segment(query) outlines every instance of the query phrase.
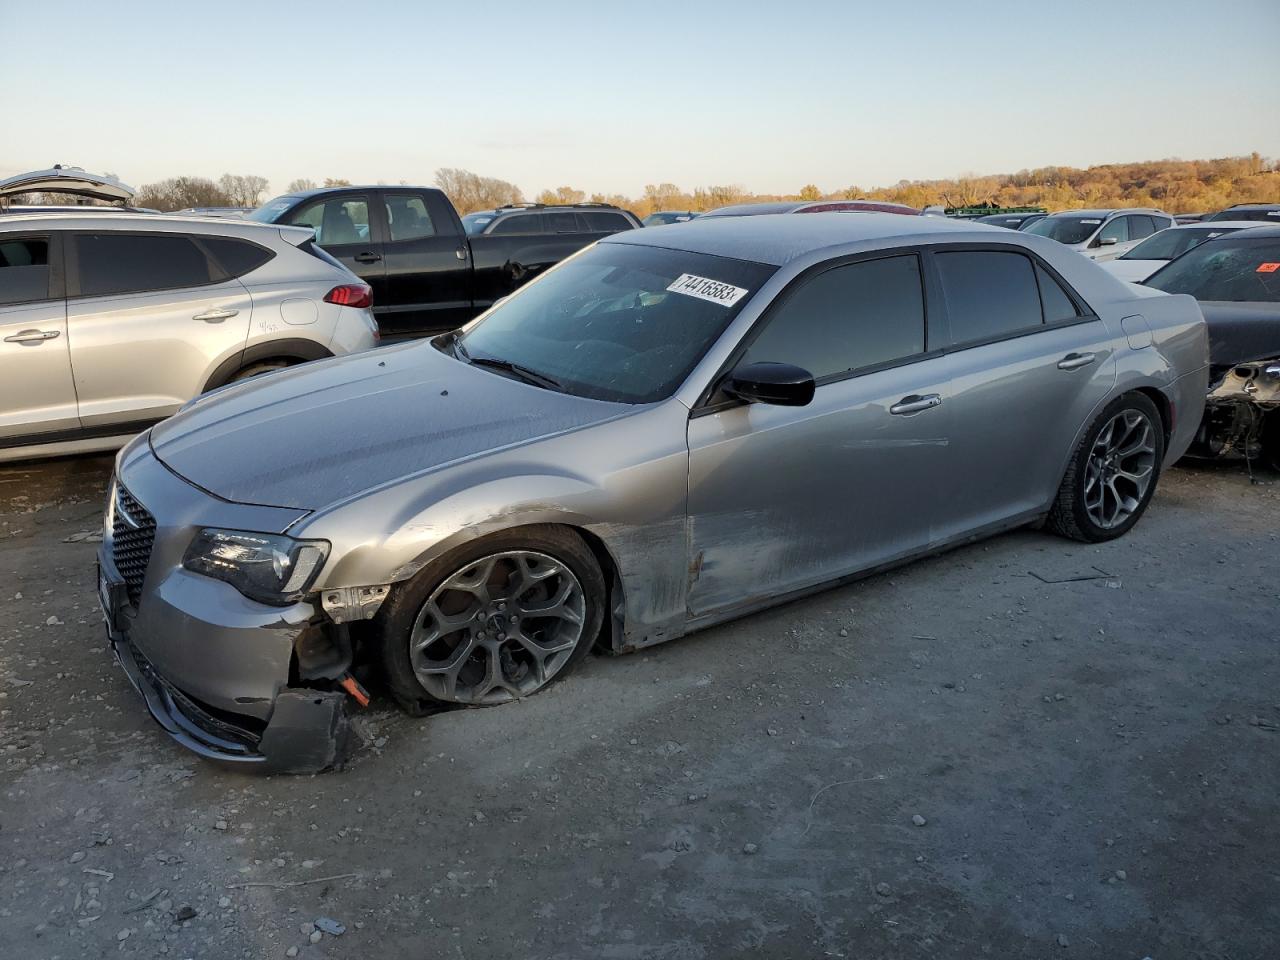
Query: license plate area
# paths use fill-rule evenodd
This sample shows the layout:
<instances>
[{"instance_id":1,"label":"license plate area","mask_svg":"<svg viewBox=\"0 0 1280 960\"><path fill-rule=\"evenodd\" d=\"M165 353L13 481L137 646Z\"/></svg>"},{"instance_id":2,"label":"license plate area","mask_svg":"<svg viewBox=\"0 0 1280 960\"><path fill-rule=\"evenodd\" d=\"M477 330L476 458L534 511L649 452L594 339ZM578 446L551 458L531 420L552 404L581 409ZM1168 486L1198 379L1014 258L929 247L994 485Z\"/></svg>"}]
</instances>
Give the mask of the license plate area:
<instances>
[{"instance_id":1,"label":"license plate area","mask_svg":"<svg viewBox=\"0 0 1280 960\"><path fill-rule=\"evenodd\" d=\"M108 631L113 634L119 632L119 613L127 602L125 588L125 584L121 581L113 580L99 564L97 571L97 589L100 608Z\"/></svg>"}]
</instances>

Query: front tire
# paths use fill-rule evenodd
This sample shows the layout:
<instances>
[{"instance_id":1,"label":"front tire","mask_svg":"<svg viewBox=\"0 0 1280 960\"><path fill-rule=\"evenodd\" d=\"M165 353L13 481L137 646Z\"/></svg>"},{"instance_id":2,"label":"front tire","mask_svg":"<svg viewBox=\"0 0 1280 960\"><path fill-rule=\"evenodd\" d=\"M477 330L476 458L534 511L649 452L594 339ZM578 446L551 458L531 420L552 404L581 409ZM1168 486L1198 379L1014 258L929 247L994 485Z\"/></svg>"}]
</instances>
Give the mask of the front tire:
<instances>
[{"instance_id":1,"label":"front tire","mask_svg":"<svg viewBox=\"0 0 1280 960\"><path fill-rule=\"evenodd\" d=\"M1162 420L1154 403L1141 393L1130 393L1118 398L1107 406L1090 427L1074 451L1047 520L1048 527L1061 535L1083 542L1104 542L1121 536L1135 525L1147 508L1157 485L1165 448Z\"/></svg>"},{"instance_id":2,"label":"front tire","mask_svg":"<svg viewBox=\"0 0 1280 960\"><path fill-rule=\"evenodd\" d=\"M589 651L601 628L606 600L605 581L595 557L581 537L572 531L554 526L533 526L482 538L428 564L420 573L393 594L380 612L384 664L390 686L398 702L412 713L426 713L446 705L491 706L533 695L565 675Z\"/></svg>"}]
</instances>

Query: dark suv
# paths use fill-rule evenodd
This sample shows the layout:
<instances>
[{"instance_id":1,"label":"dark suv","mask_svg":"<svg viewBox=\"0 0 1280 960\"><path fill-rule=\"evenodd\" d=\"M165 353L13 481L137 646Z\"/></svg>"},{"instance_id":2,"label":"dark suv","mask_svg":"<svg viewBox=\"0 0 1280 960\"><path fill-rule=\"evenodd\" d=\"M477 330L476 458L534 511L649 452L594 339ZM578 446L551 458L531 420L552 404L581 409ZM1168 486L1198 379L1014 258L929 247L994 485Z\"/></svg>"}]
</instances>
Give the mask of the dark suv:
<instances>
[{"instance_id":1,"label":"dark suv","mask_svg":"<svg viewBox=\"0 0 1280 960\"><path fill-rule=\"evenodd\" d=\"M637 228L643 224L629 212L610 204L598 203L581 203L570 205L546 205L537 203L510 204L493 210L472 212L461 219L468 236L483 236L504 234L520 234L524 235L578 233L609 234Z\"/></svg>"}]
</instances>

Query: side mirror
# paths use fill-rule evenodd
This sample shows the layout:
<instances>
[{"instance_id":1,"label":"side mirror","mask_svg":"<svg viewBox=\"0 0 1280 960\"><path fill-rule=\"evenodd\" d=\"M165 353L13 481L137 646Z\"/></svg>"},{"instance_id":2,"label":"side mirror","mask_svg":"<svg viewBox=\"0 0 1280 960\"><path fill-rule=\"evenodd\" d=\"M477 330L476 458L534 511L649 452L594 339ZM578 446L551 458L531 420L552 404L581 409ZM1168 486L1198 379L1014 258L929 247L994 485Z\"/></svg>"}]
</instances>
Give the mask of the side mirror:
<instances>
[{"instance_id":1,"label":"side mirror","mask_svg":"<svg viewBox=\"0 0 1280 960\"><path fill-rule=\"evenodd\" d=\"M736 367L722 383L722 388L728 395L744 401L786 406L805 406L812 401L815 391L814 377L808 371L790 364L769 362L756 362Z\"/></svg>"},{"instance_id":2,"label":"side mirror","mask_svg":"<svg viewBox=\"0 0 1280 960\"><path fill-rule=\"evenodd\" d=\"M1118 242L1117 238L1113 237L1106 237L1104 238L1099 238L1098 243L1099 246L1109 246L1116 245Z\"/></svg>"}]
</instances>

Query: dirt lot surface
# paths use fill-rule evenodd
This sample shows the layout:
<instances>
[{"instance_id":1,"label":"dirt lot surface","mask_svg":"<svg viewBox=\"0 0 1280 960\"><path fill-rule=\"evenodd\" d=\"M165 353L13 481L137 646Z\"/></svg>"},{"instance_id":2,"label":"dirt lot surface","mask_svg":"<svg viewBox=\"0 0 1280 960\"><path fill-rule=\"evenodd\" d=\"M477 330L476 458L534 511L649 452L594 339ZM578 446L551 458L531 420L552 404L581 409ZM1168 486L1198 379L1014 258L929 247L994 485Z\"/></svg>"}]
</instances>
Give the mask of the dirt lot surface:
<instances>
[{"instance_id":1,"label":"dirt lot surface","mask_svg":"<svg viewBox=\"0 0 1280 960\"><path fill-rule=\"evenodd\" d=\"M1121 542L1091 548L1030 530L1004 536L627 658L593 658L565 682L524 703L412 721L379 701L360 722L366 746L344 773L304 778L263 778L223 771L186 754L160 733L110 657L96 607L92 561L110 458L84 458L0 470L0 955L17 958L132 956L204 957L500 958L940 957L1262 958L1280 956L1280 477L1252 486L1242 468L1176 469L1165 476L1148 517ZM345 933L311 932L320 917L340 922Z\"/></svg>"}]
</instances>

